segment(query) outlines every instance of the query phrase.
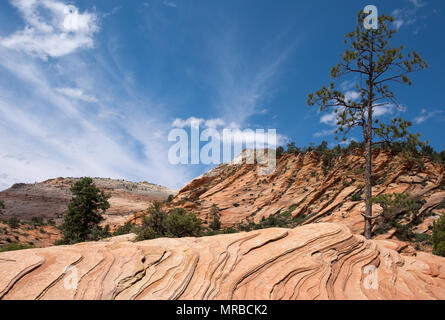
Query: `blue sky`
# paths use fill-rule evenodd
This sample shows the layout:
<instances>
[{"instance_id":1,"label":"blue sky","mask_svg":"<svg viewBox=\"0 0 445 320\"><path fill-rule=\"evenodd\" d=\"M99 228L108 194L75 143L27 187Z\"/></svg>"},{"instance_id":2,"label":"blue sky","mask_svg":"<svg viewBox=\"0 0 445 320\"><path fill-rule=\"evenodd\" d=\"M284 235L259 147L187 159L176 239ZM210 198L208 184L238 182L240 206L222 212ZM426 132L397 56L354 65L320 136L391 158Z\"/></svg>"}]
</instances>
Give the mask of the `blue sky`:
<instances>
[{"instance_id":1,"label":"blue sky","mask_svg":"<svg viewBox=\"0 0 445 320\"><path fill-rule=\"evenodd\" d=\"M378 7L380 13L393 14L399 31L393 44L405 44L408 50L418 50L430 65L430 69L414 75L412 87L394 86L395 90L403 106L403 110L389 109L381 111L383 121L399 115L414 122L412 131L422 133L438 151L445 149L443 130L445 122L445 108L442 94L445 70L443 31L445 27L445 4L442 0L342 1L174 0L119 1L115 0L4 0L0 5L0 189L17 182L32 182L60 176L97 176L151 182L177 188L210 168L202 165L175 166L168 164L167 153L172 143L167 141L168 132L176 125L184 126L191 117L201 119L204 126L277 129L281 142L294 141L301 146L326 140L333 143L332 116L307 107L306 96L329 82L329 69L338 62L344 48L343 35L354 28L357 11L372 3ZM66 22L67 14L75 18L75 25ZM352 89L347 81L343 85L345 92Z\"/></svg>"}]
</instances>

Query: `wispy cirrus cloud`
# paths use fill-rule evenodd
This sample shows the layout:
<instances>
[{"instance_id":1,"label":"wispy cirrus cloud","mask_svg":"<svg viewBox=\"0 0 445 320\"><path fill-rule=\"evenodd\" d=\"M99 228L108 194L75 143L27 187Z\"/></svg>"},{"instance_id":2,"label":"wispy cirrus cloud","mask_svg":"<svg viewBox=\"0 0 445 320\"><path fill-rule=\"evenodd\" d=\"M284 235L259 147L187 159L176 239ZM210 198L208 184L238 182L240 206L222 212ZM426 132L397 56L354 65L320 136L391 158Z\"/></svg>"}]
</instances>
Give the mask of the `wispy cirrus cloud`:
<instances>
[{"instance_id":1,"label":"wispy cirrus cloud","mask_svg":"<svg viewBox=\"0 0 445 320\"><path fill-rule=\"evenodd\" d=\"M394 23L394 27L398 30L404 27L410 26L416 24L418 24L421 20L425 19L426 15L425 14L419 15L420 10L428 5L428 3L422 0L407 0L412 6L395 9L392 14L395 19L393 23ZM417 34L419 31L420 25L415 29L414 33Z\"/></svg>"},{"instance_id":2,"label":"wispy cirrus cloud","mask_svg":"<svg viewBox=\"0 0 445 320\"><path fill-rule=\"evenodd\" d=\"M186 172L184 168L170 165L167 156L167 134L171 127L166 113L157 109L158 105L151 102L151 98L132 90L132 80L111 66L125 64L124 60L103 49L95 50L93 33L98 32L98 26L89 24L96 21L90 13L77 13L81 22L78 28L73 28L62 42L53 44L66 35L62 25L64 9L68 7L63 1L48 0L36 1L15 0L10 3L18 9L27 25L26 30L19 30L1 39L0 48L0 137L0 161L0 189L4 189L18 182L36 182L59 176L99 176L138 181L145 180L175 188L181 187L193 176L193 172ZM84 51L79 55L80 49L94 49ZM79 11L70 7L74 13Z\"/></svg>"},{"instance_id":3,"label":"wispy cirrus cloud","mask_svg":"<svg viewBox=\"0 0 445 320\"><path fill-rule=\"evenodd\" d=\"M92 95L86 94L83 90L76 88L56 88L55 90L70 98L81 100L85 102L92 102L90 103L98 102L98 99Z\"/></svg>"},{"instance_id":4,"label":"wispy cirrus cloud","mask_svg":"<svg viewBox=\"0 0 445 320\"><path fill-rule=\"evenodd\" d=\"M444 111L442 110L432 110L428 111L427 109L422 109L419 115L414 119L414 123L417 124L421 124L434 117L438 115L443 114Z\"/></svg>"}]
</instances>

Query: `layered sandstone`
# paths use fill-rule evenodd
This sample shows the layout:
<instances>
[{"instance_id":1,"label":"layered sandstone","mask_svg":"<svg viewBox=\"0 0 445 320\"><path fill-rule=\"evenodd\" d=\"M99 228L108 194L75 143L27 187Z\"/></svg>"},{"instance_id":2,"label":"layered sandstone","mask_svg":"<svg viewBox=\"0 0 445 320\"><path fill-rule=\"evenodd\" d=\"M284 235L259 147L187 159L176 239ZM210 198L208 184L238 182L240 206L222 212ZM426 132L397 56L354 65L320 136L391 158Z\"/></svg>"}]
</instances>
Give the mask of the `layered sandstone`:
<instances>
[{"instance_id":1,"label":"layered sandstone","mask_svg":"<svg viewBox=\"0 0 445 320\"><path fill-rule=\"evenodd\" d=\"M258 222L264 217L290 211L293 216L305 215L309 218L303 223L322 222L333 222L343 224L349 227L353 233L361 233L363 229L363 219L361 213L365 205L362 193L364 186L364 159L358 148L353 154L345 155L333 160L333 165L327 168L322 158L314 152L303 154L286 154L277 161L277 167L273 174L268 176L259 174L263 166L256 164L223 164L192 181L181 190L169 207L179 206L184 207L198 214L204 221L213 204L217 205L220 210L223 227L230 227L247 220ZM445 210L437 208L445 201L444 175L445 166L430 161L427 157L423 157L423 167L417 165L407 158L384 151L375 151L373 155L373 196L394 193L405 193L424 204L419 213L426 216L425 221L419 228L419 232L428 232L431 225ZM374 205L375 215L382 210L378 205Z\"/></svg>"},{"instance_id":2,"label":"layered sandstone","mask_svg":"<svg viewBox=\"0 0 445 320\"><path fill-rule=\"evenodd\" d=\"M187 299L445 299L445 259L425 253L416 253L394 240L365 240L362 236L354 235L345 225L316 223L292 229L269 229L251 232L200 238L160 239L134 243L129 241L131 236L110 239L106 242L84 243L76 245L0 253L0 299Z\"/></svg>"}]
</instances>

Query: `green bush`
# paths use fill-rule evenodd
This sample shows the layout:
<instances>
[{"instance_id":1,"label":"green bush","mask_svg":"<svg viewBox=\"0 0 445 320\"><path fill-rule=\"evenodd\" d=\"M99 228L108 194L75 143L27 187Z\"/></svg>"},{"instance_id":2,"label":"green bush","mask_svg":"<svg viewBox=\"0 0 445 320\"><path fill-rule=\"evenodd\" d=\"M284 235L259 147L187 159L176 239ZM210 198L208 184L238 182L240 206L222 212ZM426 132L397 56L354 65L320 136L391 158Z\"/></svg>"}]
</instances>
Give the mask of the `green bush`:
<instances>
[{"instance_id":1,"label":"green bush","mask_svg":"<svg viewBox=\"0 0 445 320\"><path fill-rule=\"evenodd\" d=\"M417 242L430 243L431 241L431 236L427 234L423 233L418 233L414 235L416 243Z\"/></svg>"},{"instance_id":2,"label":"green bush","mask_svg":"<svg viewBox=\"0 0 445 320\"><path fill-rule=\"evenodd\" d=\"M169 203L173 201L174 197L173 195L169 195L167 199L167 203L168 201Z\"/></svg>"},{"instance_id":3,"label":"green bush","mask_svg":"<svg viewBox=\"0 0 445 320\"><path fill-rule=\"evenodd\" d=\"M442 214L442 215L433 225L432 241L433 245L433 252L435 255L444 256L445 258L445 214Z\"/></svg>"},{"instance_id":4,"label":"green bush","mask_svg":"<svg viewBox=\"0 0 445 320\"><path fill-rule=\"evenodd\" d=\"M45 225L43 217L34 217L32 218L31 219L31 225L33 225L35 227L39 226L43 226Z\"/></svg>"},{"instance_id":5,"label":"green bush","mask_svg":"<svg viewBox=\"0 0 445 320\"><path fill-rule=\"evenodd\" d=\"M8 222L9 227L13 229L17 229L18 228L20 224L20 220L16 217L12 217L8 220L7 224Z\"/></svg>"},{"instance_id":6,"label":"green bush","mask_svg":"<svg viewBox=\"0 0 445 320\"><path fill-rule=\"evenodd\" d=\"M0 247L0 252L2 252L15 251L28 249L35 248L33 245L20 244L16 243L11 243L1 246Z\"/></svg>"},{"instance_id":7,"label":"green bush","mask_svg":"<svg viewBox=\"0 0 445 320\"><path fill-rule=\"evenodd\" d=\"M125 225L119 227L113 234L113 236L118 236L132 233L135 226L133 223L129 222L128 222L124 224Z\"/></svg>"},{"instance_id":8,"label":"green bush","mask_svg":"<svg viewBox=\"0 0 445 320\"><path fill-rule=\"evenodd\" d=\"M354 193L351 197L351 201L356 202L362 201L362 194L359 192Z\"/></svg>"},{"instance_id":9,"label":"green bush","mask_svg":"<svg viewBox=\"0 0 445 320\"><path fill-rule=\"evenodd\" d=\"M136 240L140 241L164 237L196 237L202 235L202 222L194 213L188 213L184 208L176 208L172 210L167 214L162 208L161 203L155 201L142 217L142 224L134 230L137 236Z\"/></svg>"},{"instance_id":10,"label":"green bush","mask_svg":"<svg viewBox=\"0 0 445 320\"><path fill-rule=\"evenodd\" d=\"M168 216L166 220L167 230L166 234L173 237L196 237L201 235L202 229L202 223L200 219L193 213L188 213L185 209L181 208L176 208L171 211Z\"/></svg>"},{"instance_id":11,"label":"green bush","mask_svg":"<svg viewBox=\"0 0 445 320\"><path fill-rule=\"evenodd\" d=\"M103 228L102 228L98 225L97 225L92 228L90 233L88 236L87 241L99 241L99 240L111 237L110 227L111 226L107 225Z\"/></svg>"},{"instance_id":12,"label":"green bush","mask_svg":"<svg viewBox=\"0 0 445 320\"><path fill-rule=\"evenodd\" d=\"M219 211L219 208L214 204L213 204L210 210L210 218L212 219L210 224L209 226L212 230L216 231L220 229L221 228L221 224L220 219L221 215Z\"/></svg>"}]
</instances>

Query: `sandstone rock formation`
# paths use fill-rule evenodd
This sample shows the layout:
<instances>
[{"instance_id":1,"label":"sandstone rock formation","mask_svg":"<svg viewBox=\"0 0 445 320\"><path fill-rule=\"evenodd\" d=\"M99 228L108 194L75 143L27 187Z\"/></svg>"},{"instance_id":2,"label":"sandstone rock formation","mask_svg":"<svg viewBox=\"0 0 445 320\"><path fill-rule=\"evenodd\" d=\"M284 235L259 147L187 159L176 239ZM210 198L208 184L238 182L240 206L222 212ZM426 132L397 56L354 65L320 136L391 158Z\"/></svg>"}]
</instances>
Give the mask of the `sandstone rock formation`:
<instances>
[{"instance_id":1,"label":"sandstone rock formation","mask_svg":"<svg viewBox=\"0 0 445 320\"><path fill-rule=\"evenodd\" d=\"M288 211L294 216L304 215L308 217L304 224L315 222L332 222L347 225L353 233L361 234L363 227L363 219L360 212L364 212L364 199L362 193L364 186L364 160L358 148L353 155L345 155L335 159L333 165L327 168L322 159L315 152L295 155L287 154L280 158L273 176L263 176L259 174L260 165L256 164L223 164L192 181L181 190L169 207L180 206L199 214L204 221L213 203L217 205L222 215L221 220L223 227L230 227L248 219L258 222L264 217ZM430 161L427 157L423 159L424 167L418 167L409 160L399 155L394 155L389 152L376 150L373 155L374 163L373 176L374 182L373 195L392 193L406 193L425 203L419 212L429 215L419 232L428 232L428 228L445 210L437 208L445 202L444 166ZM382 209L377 205L373 206L376 213ZM354 196L359 196L358 201Z\"/></svg>"},{"instance_id":2,"label":"sandstone rock formation","mask_svg":"<svg viewBox=\"0 0 445 320\"><path fill-rule=\"evenodd\" d=\"M106 242L84 243L78 245L0 253L0 299L234 299L445 299L445 259L421 252L417 254L399 242L391 240L366 240L360 236L354 235L343 225L316 223L292 229L269 229L251 232L201 238L159 239L135 243L128 241L131 236L110 239Z\"/></svg>"}]
</instances>

